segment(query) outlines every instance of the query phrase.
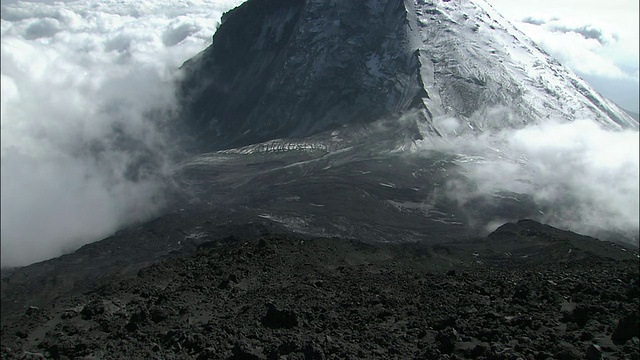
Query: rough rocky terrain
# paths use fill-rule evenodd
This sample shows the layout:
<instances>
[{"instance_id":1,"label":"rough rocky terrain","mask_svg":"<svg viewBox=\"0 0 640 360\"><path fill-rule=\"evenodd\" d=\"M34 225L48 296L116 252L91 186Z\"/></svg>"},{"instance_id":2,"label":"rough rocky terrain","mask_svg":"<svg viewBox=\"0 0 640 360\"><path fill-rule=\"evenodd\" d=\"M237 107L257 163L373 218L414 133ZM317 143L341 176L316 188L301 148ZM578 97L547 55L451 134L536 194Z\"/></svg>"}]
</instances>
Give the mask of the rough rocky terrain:
<instances>
[{"instance_id":1,"label":"rough rocky terrain","mask_svg":"<svg viewBox=\"0 0 640 360\"><path fill-rule=\"evenodd\" d=\"M577 235L531 221L522 221L503 226L486 238L427 244L369 244L341 239L304 238L291 235L257 235L250 233L202 243L195 251L141 268L134 277L114 277L98 280L91 291L69 291L55 301L32 306L27 298L11 312L2 311L2 359L73 358L96 359L407 359L469 358L484 359L638 359L638 250ZM3 288L16 286L18 271L2 281Z\"/></svg>"}]
</instances>

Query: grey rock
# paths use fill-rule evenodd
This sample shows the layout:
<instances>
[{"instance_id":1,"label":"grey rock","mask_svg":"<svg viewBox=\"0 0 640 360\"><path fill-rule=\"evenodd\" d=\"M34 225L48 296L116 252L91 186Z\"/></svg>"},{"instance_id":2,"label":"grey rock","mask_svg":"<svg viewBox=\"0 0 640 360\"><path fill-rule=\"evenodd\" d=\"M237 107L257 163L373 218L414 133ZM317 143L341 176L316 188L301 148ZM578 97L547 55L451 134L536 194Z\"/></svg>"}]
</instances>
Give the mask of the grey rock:
<instances>
[{"instance_id":1,"label":"grey rock","mask_svg":"<svg viewBox=\"0 0 640 360\"><path fill-rule=\"evenodd\" d=\"M233 355L230 359L239 360L261 360L266 358L261 352L259 348L254 347L248 340L244 339L237 340L237 342L232 351Z\"/></svg>"},{"instance_id":2,"label":"grey rock","mask_svg":"<svg viewBox=\"0 0 640 360\"><path fill-rule=\"evenodd\" d=\"M43 360L47 358L41 353L37 353L33 352L25 351L23 355L20 359L25 360L38 360L42 359Z\"/></svg>"},{"instance_id":3,"label":"grey rock","mask_svg":"<svg viewBox=\"0 0 640 360\"><path fill-rule=\"evenodd\" d=\"M626 341L639 336L640 328L640 318L638 314L632 312L620 319L611 337L614 343L620 344L624 344Z\"/></svg>"},{"instance_id":4,"label":"grey rock","mask_svg":"<svg viewBox=\"0 0 640 360\"><path fill-rule=\"evenodd\" d=\"M436 339L439 343L439 349L442 353L446 354L450 354L454 350L456 342L460 341L460 337L458 333L455 329L451 327L447 327L436 335Z\"/></svg>"},{"instance_id":5,"label":"grey rock","mask_svg":"<svg viewBox=\"0 0 640 360\"><path fill-rule=\"evenodd\" d=\"M602 359L602 350L599 345L595 344L590 344L586 352L586 359L589 360L598 360Z\"/></svg>"}]
</instances>

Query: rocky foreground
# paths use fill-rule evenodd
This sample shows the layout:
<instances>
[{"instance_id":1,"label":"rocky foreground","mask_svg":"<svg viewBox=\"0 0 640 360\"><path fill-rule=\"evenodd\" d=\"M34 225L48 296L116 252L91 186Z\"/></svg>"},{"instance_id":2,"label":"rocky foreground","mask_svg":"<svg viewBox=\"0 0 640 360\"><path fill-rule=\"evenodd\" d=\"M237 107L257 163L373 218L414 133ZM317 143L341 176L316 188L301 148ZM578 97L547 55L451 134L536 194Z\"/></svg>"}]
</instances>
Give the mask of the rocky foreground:
<instances>
[{"instance_id":1,"label":"rocky foreground","mask_svg":"<svg viewBox=\"0 0 640 360\"><path fill-rule=\"evenodd\" d=\"M639 275L637 249L602 242L528 221L503 226L487 238L435 244L367 244L341 239L310 239L287 235L232 237L201 244L195 252L143 267L134 277L103 279L93 291L71 292L52 301L31 306L28 300L10 312L2 311L2 359L426 359L639 359ZM14 286L10 276L3 280L3 288Z\"/></svg>"}]
</instances>

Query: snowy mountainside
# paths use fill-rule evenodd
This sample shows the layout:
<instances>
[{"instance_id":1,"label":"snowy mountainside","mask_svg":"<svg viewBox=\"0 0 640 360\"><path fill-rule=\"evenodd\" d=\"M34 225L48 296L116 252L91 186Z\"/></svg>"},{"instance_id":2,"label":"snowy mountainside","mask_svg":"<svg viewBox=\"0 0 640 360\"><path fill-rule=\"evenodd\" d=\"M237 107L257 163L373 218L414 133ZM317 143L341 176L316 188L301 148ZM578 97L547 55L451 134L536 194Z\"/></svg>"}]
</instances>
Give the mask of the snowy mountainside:
<instances>
[{"instance_id":1,"label":"snowy mountainside","mask_svg":"<svg viewBox=\"0 0 640 360\"><path fill-rule=\"evenodd\" d=\"M438 117L455 117L465 123L460 129L496 129L543 121L547 119L564 122L580 119L593 119L608 129L638 128L638 123L614 104L601 96L574 73L547 54L499 14L484 0L468 1L416 1L415 7L417 27L420 38L416 40L420 48L421 72L424 82L431 85L434 96L424 101L437 126Z\"/></svg>"}]
</instances>

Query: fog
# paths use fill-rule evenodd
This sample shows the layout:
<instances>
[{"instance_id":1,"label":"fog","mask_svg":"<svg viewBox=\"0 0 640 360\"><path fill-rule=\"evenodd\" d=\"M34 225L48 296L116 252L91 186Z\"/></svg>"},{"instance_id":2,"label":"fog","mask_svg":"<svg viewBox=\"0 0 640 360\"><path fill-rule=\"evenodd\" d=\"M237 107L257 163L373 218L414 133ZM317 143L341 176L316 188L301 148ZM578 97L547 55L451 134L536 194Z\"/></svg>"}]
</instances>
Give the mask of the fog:
<instances>
[{"instance_id":1,"label":"fog","mask_svg":"<svg viewBox=\"0 0 640 360\"><path fill-rule=\"evenodd\" d=\"M177 109L174 85L180 65L208 45L222 13L242 1L80 1L48 4L19 2L2 7L1 19L1 258L2 266L18 266L54 257L101 238L130 223L149 218L162 208L170 182L171 157L177 141L166 131Z\"/></svg>"},{"instance_id":2,"label":"fog","mask_svg":"<svg viewBox=\"0 0 640 360\"><path fill-rule=\"evenodd\" d=\"M451 134L443 139L428 138L418 144L421 151L438 150L457 155L456 163L461 167L463 172L475 185L470 187L453 180L445 185L447 197L462 204L483 196L500 196L508 192L521 199L532 199L537 207L536 219L558 227L597 236L606 232L623 232L632 241L637 242L640 216L639 205L639 135L637 131L608 131L593 121L584 119L569 123L563 123L551 121L522 128L456 136ZM482 224L487 232L507 221L518 220L505 218ZM443 120L450 132L454 131L459 121L453 117Z\"/></svg>"}]
</instances>

